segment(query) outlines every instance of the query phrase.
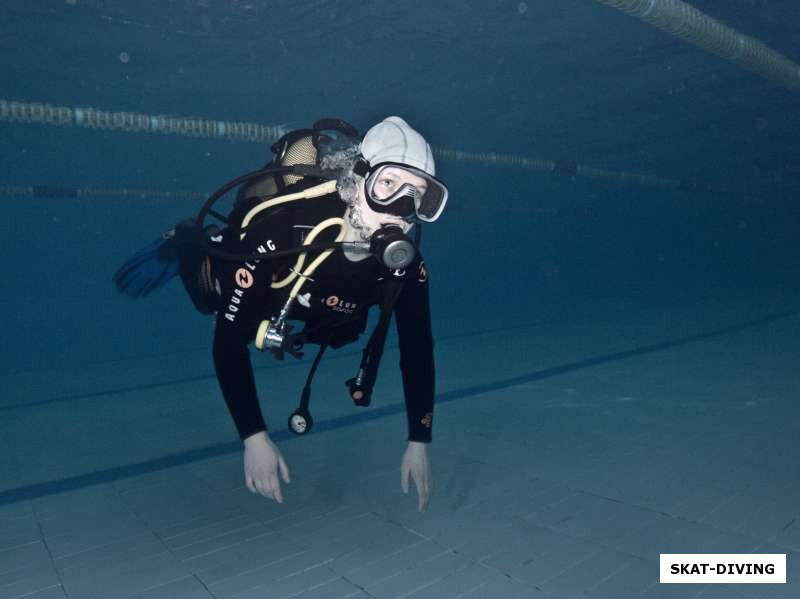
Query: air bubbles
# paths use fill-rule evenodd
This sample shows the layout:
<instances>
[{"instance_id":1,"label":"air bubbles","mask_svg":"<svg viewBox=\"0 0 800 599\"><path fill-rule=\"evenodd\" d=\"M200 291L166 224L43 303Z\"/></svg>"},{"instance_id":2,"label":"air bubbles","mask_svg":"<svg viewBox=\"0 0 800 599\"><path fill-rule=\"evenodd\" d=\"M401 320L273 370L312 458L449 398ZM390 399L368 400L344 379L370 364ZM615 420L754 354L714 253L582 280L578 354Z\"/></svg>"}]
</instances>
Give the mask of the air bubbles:
<instances>
[{"instance_id":1,"label":"air bubbles","mask_svg":"<svg viewBox=\"0 0 800 599\"><path fill-rule=\"evenodd\" d=\"M520 15L524 15L528 10L528 4L525 2L520 2L518 5L518 11Z\"/></svg>"},{"instance_id":2,"label":"air bubbles","mask_svg":"<svg viewBox=\"0 0 800 599\"><path fill-rule=\"evenodd\" d=\"M124 64L128 64L130 60L130 57L128 53L123 51L119 54L119 58L120 62Z\"/></svg>"}]
</instances>

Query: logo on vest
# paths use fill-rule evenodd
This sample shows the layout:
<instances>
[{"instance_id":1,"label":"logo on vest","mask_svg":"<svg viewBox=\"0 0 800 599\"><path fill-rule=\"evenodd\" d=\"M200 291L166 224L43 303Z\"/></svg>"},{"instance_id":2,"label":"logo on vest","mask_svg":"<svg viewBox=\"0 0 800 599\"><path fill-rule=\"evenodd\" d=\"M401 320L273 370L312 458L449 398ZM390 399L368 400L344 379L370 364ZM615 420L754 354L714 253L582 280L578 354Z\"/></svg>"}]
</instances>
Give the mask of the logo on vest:
<instances>
[{"instance_id":1,"label":"logo on vest","mask_svg":"<svg viewBox=\"0 0 800 599\"><path fill-rule=\"evenodd\" d=\"M357 307L357 303L345 301L341 300L338 296L333 295L323 300L326 306L327 306L334 311L352 315Z\"/></svg>"},{"instance_id":2,"label":"logo on vest","mask_svg":"<svg viewBox=\"0 0 800 599\"><path fill-rule=\"evenodd\" d=\"M234 281L237 286L233 291L226 311L224 317L231 322L235 322L238 311L243 299L246 290L253 286L255 281L254 272L256 268L257 260L256 263L244 262L244 267L239 268L234 274ZM264 253L261 245L257 248L260 253Z\"/></svg>"},{"instance_id":3,"label":"logo on vest","mask_svg":"<svg viewBox=\"0 0 800 599\"><path fill-rule=\"evenodd\" d=\"M253 286L254 278L251 272L244 268L239 268L236 272L234 276L235 281L238 286L243 289L247 289Z\"/></svg>"}]
</instances>

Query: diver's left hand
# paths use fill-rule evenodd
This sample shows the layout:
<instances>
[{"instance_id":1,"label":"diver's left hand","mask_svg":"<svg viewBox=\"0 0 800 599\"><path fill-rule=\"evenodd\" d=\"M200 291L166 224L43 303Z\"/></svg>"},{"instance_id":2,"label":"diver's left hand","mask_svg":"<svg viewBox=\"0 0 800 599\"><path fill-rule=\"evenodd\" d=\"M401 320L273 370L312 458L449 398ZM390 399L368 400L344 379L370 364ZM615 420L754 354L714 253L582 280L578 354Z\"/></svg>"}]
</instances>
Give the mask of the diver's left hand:
<instances>
[{"instance_id":1,"label":"diver's left hand","mask_svg":"<svg viewBox=\"0 0 800 599\"><path fill-rule=\"evenodd\" d=\"M410 441L402 459L401 466L401 486L404 493L408 494L410 483L410 479L413 478L417 491L419 499L419 511L424 512L427 508L431 491L433 486L433 481L430 463L427 452L427 444L425 443Z\"/></svg>"}]
</instances>

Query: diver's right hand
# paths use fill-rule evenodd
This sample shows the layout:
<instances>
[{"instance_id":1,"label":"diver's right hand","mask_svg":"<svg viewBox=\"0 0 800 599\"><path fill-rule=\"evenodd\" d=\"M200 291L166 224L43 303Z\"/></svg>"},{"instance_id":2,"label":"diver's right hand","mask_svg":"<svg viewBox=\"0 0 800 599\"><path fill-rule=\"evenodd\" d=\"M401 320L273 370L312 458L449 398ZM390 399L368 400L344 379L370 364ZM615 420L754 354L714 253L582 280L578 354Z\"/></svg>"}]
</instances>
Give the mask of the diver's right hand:
<instances>
[{"instance_id":1,"label":"diver's right hand","mask_svg":"<svg viewBox=\"0 0 800 599\"><path fill-rule=\"evenodd\" d=\"M277 445L271 440L266 432L262 431L244 439L244 471L246 485L250 491L275 500L281 504L283 500L280 482L278 475L278 469L285 483L290 484L289 470Z\"/></svg>"}]
</instances>

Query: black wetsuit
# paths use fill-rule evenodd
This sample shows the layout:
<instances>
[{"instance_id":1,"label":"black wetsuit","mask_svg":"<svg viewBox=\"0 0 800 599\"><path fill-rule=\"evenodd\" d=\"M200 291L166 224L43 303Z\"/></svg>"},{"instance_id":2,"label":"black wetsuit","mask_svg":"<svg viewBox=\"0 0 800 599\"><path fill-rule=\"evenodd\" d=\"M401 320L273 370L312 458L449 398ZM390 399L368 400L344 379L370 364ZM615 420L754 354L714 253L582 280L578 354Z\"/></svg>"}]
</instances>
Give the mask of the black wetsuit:
<instances>
[{"instance_id":1,"label":"black wetsuit","mask_svg":"<svg viewBox=\"0 0 800 599\"><path fill-rule=\"evenodd\" d=\"M384 300L389 282L400 277L404 282L393 312L398 330L401 369L408 423L408 440L430 442L434 395L434 366L427 269L420 255L406 270L392 271L370 256L359 262L350 261L339 248L319 266L301 288L302 303L295 298L289 320L305 321L311 343L325 343L335 348L354 341L365 330L368 309ZM219 288L213 356L220 387L241 439L267 429L260 409L247 345L254 340L259 324L278 315L296 281L280 289L271 289L271 283L288 275L298 257L239 263L214 260L213 272ZM344 216L346 206L336 193L321 198L300 200L267 210L249 225L244 240L231 228L211 240L228 252L242 254L266 253L297 247L314 227L327 218ZM231 214L230 223L239 223L252 203L244 203ZM315 241L331 241L338 235L339 227L334 226L321 233ZM312 252L306 259L303 270L320 254Z\"/></svg>"}]
</instances>

